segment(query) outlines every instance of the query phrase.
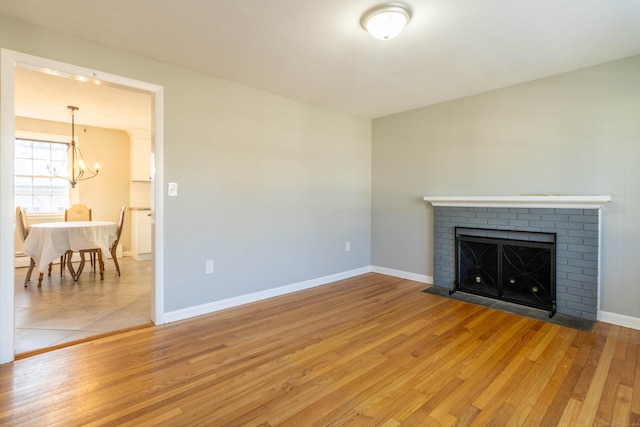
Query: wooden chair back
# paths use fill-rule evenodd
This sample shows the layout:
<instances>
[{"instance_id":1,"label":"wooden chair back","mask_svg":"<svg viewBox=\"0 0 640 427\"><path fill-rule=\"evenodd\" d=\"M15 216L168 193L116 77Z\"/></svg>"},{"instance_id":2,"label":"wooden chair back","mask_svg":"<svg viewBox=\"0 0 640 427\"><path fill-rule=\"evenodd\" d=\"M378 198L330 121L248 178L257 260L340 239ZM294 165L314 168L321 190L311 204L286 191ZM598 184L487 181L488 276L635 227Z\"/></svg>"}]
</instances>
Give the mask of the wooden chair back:
<instances>
[{"instance_id":1,"label":"wooden chair back","mask_svg":"<svg viewBox=\"0 0 640 427\"><path fill-rule=\"evenodd\" d=\"M113 245L117 246L118 243L122 232L126 207L124 204L121 208L117 225L116 236L117 236L115 241Z\"/></svg>"},{"instance_id":2,"label":"wooden chair back","mask_svg":"<svg viewBox=\"0 0 640 427\"><path fill-rule=\"evenodd\" d=\"M65 210L65 221L92 221L92 213L90 208L83 204L72 204L69 208Z\"/></svg>"},{"instance_id":3,"label":"wooden chair back","mask_svg":"<svg viewBox=\"0 0 640 427\"><path fill-rule=\"evenodd\" d=\"M24 242L29 234L30 227L27 218L26 214L22 208L18 206L16 209L16 221L20 236ZM33 270L35 266L35 262L33 258L30 258L30 264L25 279L24 286L27 287ZM41 287L43 273L39 273L38 287ZM51 263L49 266L49 273L51 270Z\"/></svg>"},{"instance_id":4,"label":"wooden chair back","mask_svg":"<svg viewBox=\"0 0 640 427\"><path fill-rule=\"evenodd\" d=\"M111 256L115 265L118 276L122 275L121 274L117 257L116 253L123 227L124 217L126 207L123 205L121 208L116 230L116 237L115 241L111 244L110 250Z\"/></svg>"},{"instance_id":5,"label":"wooden chair back","mask_svg":"<svg viewBox=\"0 0 640 427\"><path fill-rule=\"evenodd\" d=\"M18 206L16 209L16 221L19 232L21 237L23 241L27 238L29 231L29 226L26 214L22 208Z\"/></svg>"}]
</instances>

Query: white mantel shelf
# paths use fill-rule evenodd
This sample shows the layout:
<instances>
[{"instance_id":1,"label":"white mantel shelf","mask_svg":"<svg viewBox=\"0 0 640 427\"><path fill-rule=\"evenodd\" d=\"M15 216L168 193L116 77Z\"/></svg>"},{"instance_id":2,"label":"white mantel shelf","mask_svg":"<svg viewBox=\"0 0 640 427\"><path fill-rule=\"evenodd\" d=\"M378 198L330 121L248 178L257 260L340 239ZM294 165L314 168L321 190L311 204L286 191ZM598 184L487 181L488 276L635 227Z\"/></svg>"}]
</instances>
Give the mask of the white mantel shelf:
<instances>
[{"instance_id":1,"label":"white mantel shelf","mask_svg":"<svg viewBox=\"0 0 640 427\"><path fill-rule=\"evenodd\" d=\"M583 209L599 209L607 203L611 202L612 198L610 195L567 196L561 195L527 195L523 196L425 196L424 200L435 206L464 207L482 207L525 208L548 208Z\"/></svg>"}]
</instances>

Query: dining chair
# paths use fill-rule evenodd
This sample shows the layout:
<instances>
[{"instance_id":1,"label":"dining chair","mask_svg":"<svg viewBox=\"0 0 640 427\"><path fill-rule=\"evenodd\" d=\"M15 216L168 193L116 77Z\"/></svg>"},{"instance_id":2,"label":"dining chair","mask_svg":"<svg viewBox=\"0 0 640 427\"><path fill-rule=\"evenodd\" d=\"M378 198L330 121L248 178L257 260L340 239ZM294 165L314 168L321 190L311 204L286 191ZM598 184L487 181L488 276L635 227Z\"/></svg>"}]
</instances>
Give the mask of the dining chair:
<instances>
[{"instance_id":1,"label":"dining chair","mask_svg":"<svg viewBox=\"0 0 640 427\"><path fill-rule=\"evenodd\" d=\"M110 247L110 252L115 265L118 276L120 276L120 270L119 265L117 259L116 252L120 237L122 232L123 226L124 218L126 207L123 205L121 208L117 225L116 234L116 238Z\"/></svg>"},{"instance_id":2,"label":"dining chair","mask_svg":"<svg viewBox=\"0 0 640 427\"><path fill-rule=\"evenodd\" d=\"M18 206L16 209L16 224L18 228L20 237L24 243L29 233L30 227L27 218L26 214L22 208ZM27 287L34 267L35 267L35 263L34 259L30 257L30 263L28 271L25 280L25 287ZM40 273L39 280L39 288L41 285L42 280L43 276L43 273Z\"/></svg>"},{"instance_id":3,"label":"dining chair","mask_svg":"<svg viewBox=\"0 0 640 427\"><path fill-rule=\"evenodd\" d=\"M122 232L126 207L124 204L121 208L118 221L116 225L116 238L110 246L109 250L115 265L118 276L121 275L118 261L117 260L116 252L120 237ZM99 262L102 263L101 255L97 249L91 249L87 250L81 250L81 256L83 257L86 252L95 258L96 256L100 257Z\"/></svg>"},{"instance_id":4,"label":"dining chair","mask_svg":"<svg viewBox=\"0 0 640 427\"><path fill-rule=\"evenodd\" d=\"M69 208L65 210L65 221L92 221L92 209L83 204L72 204Z\"/></svg>"},{"instance_id":5,"label":"dining chair","mask_svg":"<svg viewBox=\"0 0 640 427\"><path fill-rule=\"evenodd\" d=\"M83 204L72 204L69 208L65 210L65 214L64 221L92 221L92 209ZM65 268L66 262L66 254L61 256L60 263L60 275L62 276ZM90 264L95 272L95 254L90 252Z\"/></svg>"}]
</instances>

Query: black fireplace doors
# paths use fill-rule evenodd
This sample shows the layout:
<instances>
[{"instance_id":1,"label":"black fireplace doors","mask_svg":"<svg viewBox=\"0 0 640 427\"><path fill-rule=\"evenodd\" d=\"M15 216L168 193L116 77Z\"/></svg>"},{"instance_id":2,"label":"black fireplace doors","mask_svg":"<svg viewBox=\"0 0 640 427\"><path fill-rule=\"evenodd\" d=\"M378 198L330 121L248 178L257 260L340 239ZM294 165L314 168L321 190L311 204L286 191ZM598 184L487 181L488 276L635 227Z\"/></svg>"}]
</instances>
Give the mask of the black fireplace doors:
<instances>
[{"instance_id":1,"label":"black fireplace doors","mask_svg":"<svg viewBox=\"0 0 640 427\"><path fill-rule=\"evenodd\" d=\"M455 227L456 280L452 292L459 291L480 295L549 311L549 318L556 313L555 264L555 251L556 235L552 233L482 229Z\"/></svg>"}]
</instances>

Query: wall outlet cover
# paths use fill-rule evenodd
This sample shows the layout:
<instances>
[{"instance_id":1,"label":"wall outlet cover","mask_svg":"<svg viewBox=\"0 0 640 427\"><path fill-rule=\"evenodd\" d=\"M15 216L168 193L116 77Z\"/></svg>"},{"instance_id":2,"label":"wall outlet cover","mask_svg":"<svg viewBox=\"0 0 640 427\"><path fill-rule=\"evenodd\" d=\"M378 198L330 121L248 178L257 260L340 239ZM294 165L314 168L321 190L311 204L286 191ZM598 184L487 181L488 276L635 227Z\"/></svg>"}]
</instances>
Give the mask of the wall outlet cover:
<instances>
[{"instance_id":1,"label":"wall outlet cover","mask_svg":"<svg viewBox=\"0 0 640 427\"><path fill-rule=\"evenodd\" d=\"M178 195L178 184L173 182L169 182L171 183L168 183L168 196L175 197Z\"/></svg>"}]
</instances>

